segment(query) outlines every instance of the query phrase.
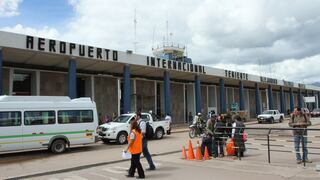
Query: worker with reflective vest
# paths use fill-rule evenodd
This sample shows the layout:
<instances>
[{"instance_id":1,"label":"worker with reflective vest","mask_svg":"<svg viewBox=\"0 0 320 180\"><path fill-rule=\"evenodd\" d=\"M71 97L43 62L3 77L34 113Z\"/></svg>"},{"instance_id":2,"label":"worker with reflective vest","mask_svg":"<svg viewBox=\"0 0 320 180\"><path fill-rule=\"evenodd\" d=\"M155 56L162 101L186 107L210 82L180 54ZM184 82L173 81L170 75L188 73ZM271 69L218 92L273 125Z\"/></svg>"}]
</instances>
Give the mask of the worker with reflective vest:
<instances>
[{"instance_id":1,"label":"worker with reflective vest","mask_svg":"<svg viewBox=\"0 0 320 180\"><path fill-rule=\"evenodd\" d=\"M140 155L142 151L142 135L141 130L136 120L133 120L131 123L131 131L129 136L128 137L128 143L129 143L126 151L130 152L132 155L131 160L131 164L127 177L134 177L135 171L137 168L138 172L139 178L145 178L144 171L140 162Z\"/></svg>"}]
</instances>

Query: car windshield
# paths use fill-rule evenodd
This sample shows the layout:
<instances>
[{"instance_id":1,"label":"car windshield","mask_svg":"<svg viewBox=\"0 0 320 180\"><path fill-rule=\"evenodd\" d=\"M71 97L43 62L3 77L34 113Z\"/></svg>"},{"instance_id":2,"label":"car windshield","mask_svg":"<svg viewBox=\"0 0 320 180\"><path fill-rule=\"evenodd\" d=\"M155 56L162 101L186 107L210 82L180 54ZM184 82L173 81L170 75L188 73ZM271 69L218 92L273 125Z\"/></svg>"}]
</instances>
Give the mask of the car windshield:
<instances>
[{"instance_id":1,"label":"car windshield","mask_svg":"<svg viewBox=\"0 0 320 180\"><path fill-rule=\"evenodd\" d=\"M113 122L121 123L125 123L128 122L128 121L131 116L127 115L120 115L120 116L113 120Z\"/></svg>"},{"instance_id":2,"label":"car windshield","mask_svg":"<svg viewBox=\"0 0 320 180\"><path fill-rule=\"evenodd\" d=\"M268 111L265 111L261 114L273 114L273 111L272 111L266 110Z\"/></svg>"}]
</instances>

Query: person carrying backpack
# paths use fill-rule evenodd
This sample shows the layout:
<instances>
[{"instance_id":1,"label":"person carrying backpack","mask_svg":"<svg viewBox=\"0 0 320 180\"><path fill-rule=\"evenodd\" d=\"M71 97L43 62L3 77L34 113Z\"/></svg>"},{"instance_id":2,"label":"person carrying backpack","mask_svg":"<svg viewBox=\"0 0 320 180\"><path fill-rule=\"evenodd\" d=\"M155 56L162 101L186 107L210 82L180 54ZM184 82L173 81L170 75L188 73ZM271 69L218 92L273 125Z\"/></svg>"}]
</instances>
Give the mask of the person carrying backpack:
<instances>
[{"instance_id":1,"label":"person carrying backpack","mask_svg":"<svg viewBox=\"0 0 320 180\"><path fill-rule=\"evenodd\" d=\"M149 137L150 128L146 128L149 126L147 122L141 119L141 112L138 112L137 115L137 120L139 125L142 132L142 137L143 135L142 142L142 152L145 158L147 159L149 166L146 170L155 170L156 168L154 164L151 156L148 149L147 142L147 134Z\"/></svg>"}]
</instances>

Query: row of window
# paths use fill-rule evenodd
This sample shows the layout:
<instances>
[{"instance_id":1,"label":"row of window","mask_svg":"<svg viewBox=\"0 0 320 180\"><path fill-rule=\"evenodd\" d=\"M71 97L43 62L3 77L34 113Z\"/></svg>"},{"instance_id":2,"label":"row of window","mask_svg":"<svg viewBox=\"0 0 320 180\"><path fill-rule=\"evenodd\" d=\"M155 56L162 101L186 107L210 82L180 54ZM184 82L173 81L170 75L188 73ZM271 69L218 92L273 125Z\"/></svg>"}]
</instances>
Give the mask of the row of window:
<instances>
[{"instance_id":1,"label":"row of window","mask_svg":"<svg viewBox=\"0 0 320 180\"><path fill-rule=\"evenodd\" d=\"M60 124L81 123L88 123L93 122L93 111L91 110L61 110L59 111L58 112L58 123ZM25 111L24 114L24 125L40 125L55 124L56 122L56 116L55 111ZM21 116L21 112L17 111L8 111L6 112L0 112L0 127L3 126L20 126L22 117Z\"/></svg>"}]
</instances>

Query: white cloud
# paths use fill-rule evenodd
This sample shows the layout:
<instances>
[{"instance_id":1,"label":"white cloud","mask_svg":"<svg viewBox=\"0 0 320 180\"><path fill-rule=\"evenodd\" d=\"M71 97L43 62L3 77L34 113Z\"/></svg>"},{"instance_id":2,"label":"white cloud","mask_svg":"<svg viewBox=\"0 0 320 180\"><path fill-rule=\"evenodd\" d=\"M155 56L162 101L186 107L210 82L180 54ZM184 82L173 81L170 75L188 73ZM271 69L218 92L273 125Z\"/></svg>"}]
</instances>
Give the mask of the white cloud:
<instances>
[{"instance_id":1,"label":"white cloud","mask_svg":"<svg viewBox=\"0 0 320 180\"><path fill-rule=\"evenodd\" d=\"M320 24L320 16L318 12L320 5L320 1L316 0L236 0L187 0L182 2L177 0L107 0L68 0L74 11L74 16L69 19L64 32L58 32L55 28L44 27L39 30L20 26L3 28L22 33L30 33L34 35L63 39L69 41L121 50L133 49L134 35L134 9L137 13L137 38L138 44L137 53L151 55L152 45L161 44L162 40L166 33L166 20L169 19L169 32L173 33L172 39L188 46L188 56L192 58L194 63L222 67L227 69L234 68L239 71L245 71L249 73L303 82L318 81L318 69L313 64L319 64L320 54L320 38L319 34Z\"/></svg>"},{"instance_id":2,"label":"white cloud","mask_svg":"<svg viewBox=\"0 0 320 180\"><path fill-rule=\"evenodd\" d=\"M0 3L0 18L3 17L10 17L19 15L18 8L19 4L23 1L21 0L1 0Z\"/></svg>"},{"instance_id":3,"label":"white cloud","mask_svg":"<svg viewBox=\"0 0 320 180\"><path fill-rule=\"evenodd\" d=\"M319 81L319 69L318 64L320 64L320 54L317 55L298 60L296 59L291 59L280 62L265 65L261 64L253 64L245 65L218 63L220 64L212 64L212 66L219 68L227 69L242 72L244 72L260 76L273 77L271 78L283 79L295 82L300 82L308 84Z\"/></svg>"},{"instance_id":4,"label":"white cloud","mask_svg":"<svg viewBox=\"0 0 320 180\"><path fill-rule=\"evenodd\" d=\"M0 30L5 31L17 33L31 35L40 37L51 38L56 38L56 39L60 37L60 36L59 32L55 29L54 28L50 28L46 26L41 29L36 29L29 27L24 27L23 25L19 24L16 25L12 27L4 27L0 29Z\"/></svg>"}]
</instances>

